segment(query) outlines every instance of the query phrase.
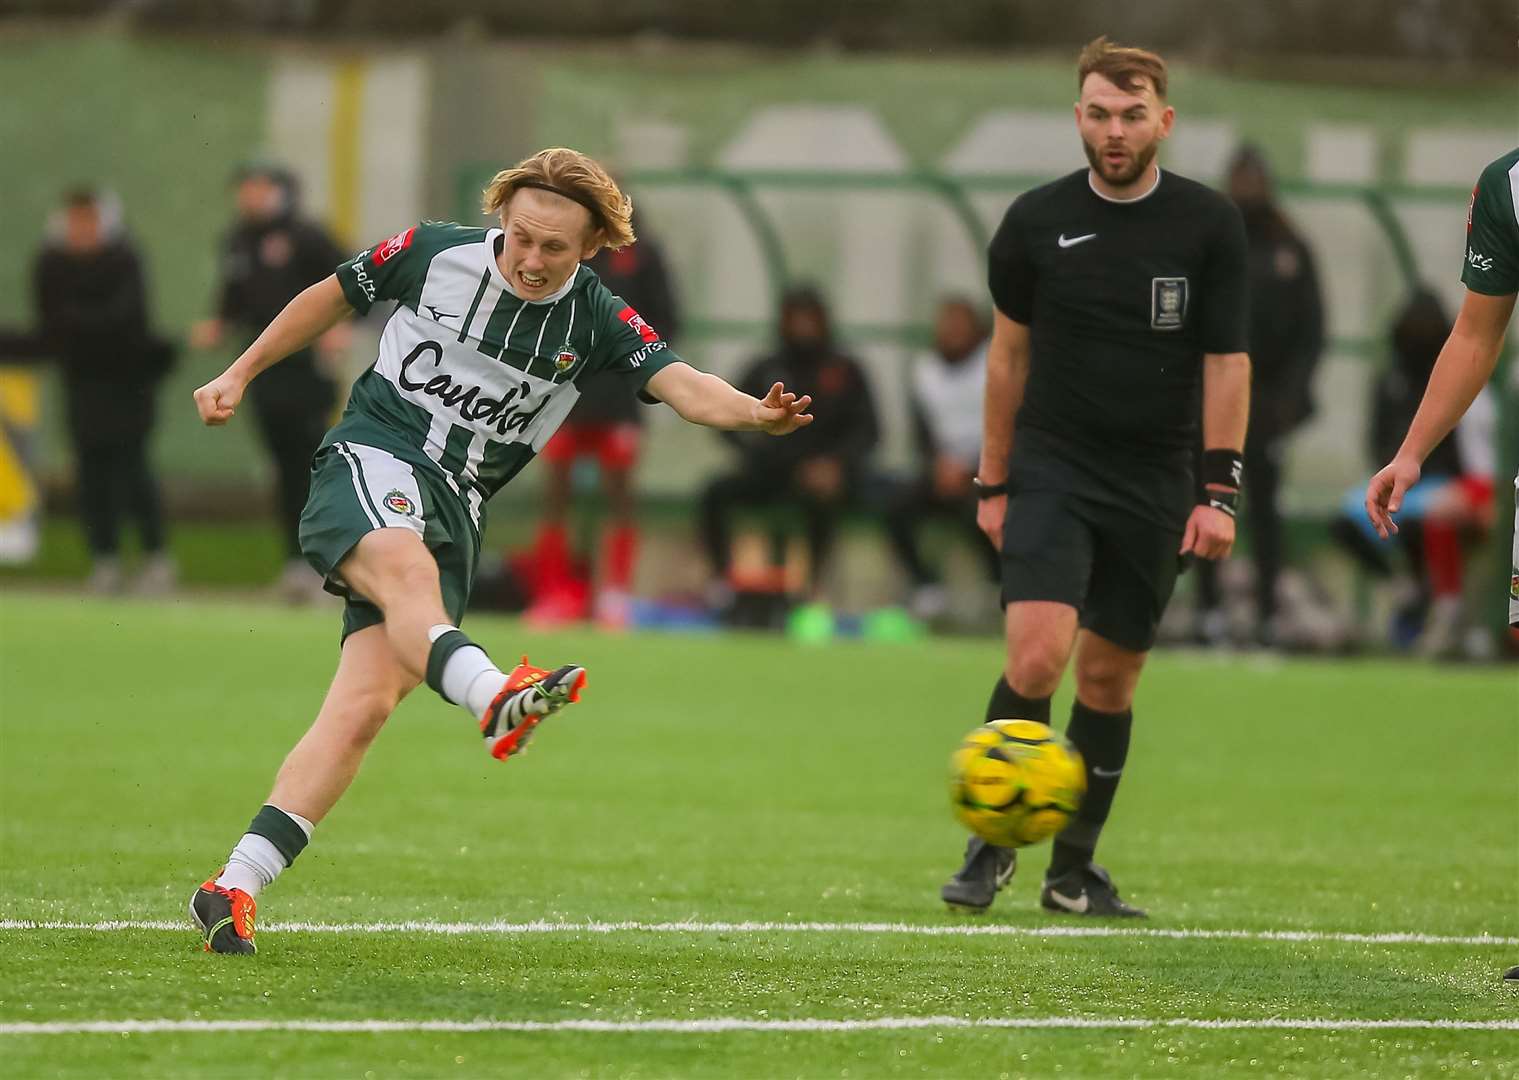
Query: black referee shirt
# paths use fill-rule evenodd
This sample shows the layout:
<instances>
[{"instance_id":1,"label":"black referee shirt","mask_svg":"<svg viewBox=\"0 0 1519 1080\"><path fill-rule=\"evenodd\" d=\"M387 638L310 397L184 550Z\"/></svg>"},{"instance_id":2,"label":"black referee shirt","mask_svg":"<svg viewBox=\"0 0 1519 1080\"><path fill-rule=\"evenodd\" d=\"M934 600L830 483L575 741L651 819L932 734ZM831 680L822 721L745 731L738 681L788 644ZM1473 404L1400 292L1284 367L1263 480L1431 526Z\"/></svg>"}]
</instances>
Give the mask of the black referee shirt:
<instances>
[{"instance_id":1,"label":"black referee shirt","mask_svg":"<svg viewBox=\"0 0 1519 1080\"><path fill-rule=\"evenodd\" d=\"M1118 203L1095 192L1084 169L1019 196L1008 210L989 251L989 288L1000 312L1031 328L1031 365L1015 429L1012 471L1015 485L1089 488L1107 501L1151 503L1151 517L1174 525L1193 502L1190 464L1200 413L1202 355L1247 351L1248 310L1247 245L1239 212L1225 196L1197 182L1163 170L1155 188L1139 199ZM1062 461L1039 462L1035 457L1060 457Z\"/></svg>"}]
</instances>

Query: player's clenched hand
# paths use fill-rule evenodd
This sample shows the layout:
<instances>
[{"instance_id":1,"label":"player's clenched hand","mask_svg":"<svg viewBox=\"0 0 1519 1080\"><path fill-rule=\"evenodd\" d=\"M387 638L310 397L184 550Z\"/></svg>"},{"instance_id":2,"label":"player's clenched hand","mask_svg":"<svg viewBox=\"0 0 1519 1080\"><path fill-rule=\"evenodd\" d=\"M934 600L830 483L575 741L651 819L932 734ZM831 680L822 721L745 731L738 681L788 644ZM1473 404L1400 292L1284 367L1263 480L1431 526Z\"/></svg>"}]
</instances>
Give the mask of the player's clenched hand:
<instances>
[{"instance_id":1,"label":"player's clenched hand","mask_svg":"<svg viewBox=\"0 0 1519 1080\"><path fill-rule=\"evenodd\" d=\"M786 391L782 383L776 381L763 399L757 402L754 408L754 419L758 428L769 434L778 436L789 434L813 421L814 416L806 411L812 402L810 395L799 396Z\"/></svg>"},{"instance_id":2,"label":"player's clenched hand","mask_svg":"<svg viewBox=\"0 0 1519 1080\"><path fill-rule=\"evenodd\" d=\"M1193 554L1200 558L1215 560L1227 557L1232 549L1235 538L1235 520L1225 512L1206 505L1199 505L1194 507L1187 521L1180 551L1182 555Z\"/></svg>"},{"instance_id":3,"label":"player's clenched hand","mask_svg":"<svg viewBox=\"0 0 1519 1080\"><path fill-rule=\"evenodd\" d=\"M1381 537L1385 539L1400 531L1390 515L1400 510L1406 490L1418 483L1421 473L1418 462L1396 456L1393 461L1377 473L1368 484L1364 505L1369 518Z\"/></svg>"},{"instance_id":4,"label":"player's clenched hand","mask_svg":"<svg viewBox=\"0 0 1519 1080\"><path fill-rule=\"evenodd\" d=\"M228 371L195 390L194 397L200 417L206 425L215 426L224 424L233 416L246 388L246 381Z\"/></svg>"},{"instance_id":5,"label":"player's clenched hand","mask_svg":"<svg viewBox=\"0 0 1519 1080\"><path fill-rule=\"evenodd\" d=\"M999 495L980 499L977 505L977 524L990 541L996 550L1002 551L1003 528L1007 509L1007 495Z\"/></svg>"}]
</instances>

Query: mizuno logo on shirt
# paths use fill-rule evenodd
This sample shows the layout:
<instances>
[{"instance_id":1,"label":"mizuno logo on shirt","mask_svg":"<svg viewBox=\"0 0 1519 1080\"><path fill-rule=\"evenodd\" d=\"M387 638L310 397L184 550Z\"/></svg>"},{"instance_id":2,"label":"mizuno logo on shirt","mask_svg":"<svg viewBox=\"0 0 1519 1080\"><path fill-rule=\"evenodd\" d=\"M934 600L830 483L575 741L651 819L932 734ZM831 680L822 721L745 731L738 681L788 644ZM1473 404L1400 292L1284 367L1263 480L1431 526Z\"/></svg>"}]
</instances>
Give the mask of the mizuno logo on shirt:
<instances>
[{"instance_id":1,"label":"mizuno logo on shirt","mask_svg":"<svg viewBox=\"0 0 1519 1080\"><path fill-rule=\"evenodd\" d=\"M1067 239L1062 232L1058 238L1058 246L1063 249L1071 247L1097 237L1096 233L1087 234Z\"/></svg>"}]
</instances>

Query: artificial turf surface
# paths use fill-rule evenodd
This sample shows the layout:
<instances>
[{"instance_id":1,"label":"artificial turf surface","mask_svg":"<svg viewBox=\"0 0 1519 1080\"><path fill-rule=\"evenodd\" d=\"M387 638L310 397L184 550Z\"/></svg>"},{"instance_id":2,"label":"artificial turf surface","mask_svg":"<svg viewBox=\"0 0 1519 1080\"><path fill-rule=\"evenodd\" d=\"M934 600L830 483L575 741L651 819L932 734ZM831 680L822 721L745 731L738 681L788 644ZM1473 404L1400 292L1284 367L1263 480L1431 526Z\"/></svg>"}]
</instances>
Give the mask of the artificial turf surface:
<instances>
[{"instance_id":1,"label":"artificial turf surface","mask_svg":"<svg viewBox=\"0 0 1519 1080\"><path fill-rule=\"evenodd\" d=\"M933 935L851 923L1026 930L1094 925L1040 913L1035 901L1044 850L1033 849L991 913L978 921L947 915L936 896L964 841L948 812L942 775L950 748L978 720L1001 653L995 640L800 648L775 638L533 634L513 621L473 618L466 627L502 661L525 649L538 663L585 662L592 675L586 700L545 726L530 755L502 766L487 759L463 714L422 691L401 707L355 783L293 870L261 898L258 957L205 956L192 929L21 929L16 921L182 920L189 891L226 856L318 702L337 655L335 614L200 600L119 603L12 591L0 597L0 921L0 1074L19 1076L1177 1076L1510 1075L1519 1067L1519 1030L930 1027L880 1030L192 1031L30 1034L13 1024L138 1020L600 1021L982 1019L1015 1021L1519 1021L1519 991L1497 977L1519 959L1519 943L1260 938L1264 931L1519 937L1519 683L1513 670L1157 654L1140 692L1134 749L1101 855L1126 895L1153 912L1144 930L1248 931L1249 937ZM410 921L574 924L532 931L278 930L282 921L352 924ZM606 929L587 922L820 923L833 929L727 927Z\"/></svg>"}]
</instances>

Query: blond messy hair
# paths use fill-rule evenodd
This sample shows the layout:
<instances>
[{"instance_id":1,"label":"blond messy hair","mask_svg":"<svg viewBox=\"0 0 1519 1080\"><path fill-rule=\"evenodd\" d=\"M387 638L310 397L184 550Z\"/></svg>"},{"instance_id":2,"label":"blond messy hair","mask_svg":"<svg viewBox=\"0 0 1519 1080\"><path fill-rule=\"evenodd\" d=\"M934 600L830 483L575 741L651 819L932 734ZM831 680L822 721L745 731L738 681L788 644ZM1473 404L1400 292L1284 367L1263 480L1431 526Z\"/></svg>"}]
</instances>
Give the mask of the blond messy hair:
<instances>
[{"instance_id":1,"label":"blond messy hair","mask_svg":"<svg viewBox=\"0 0 1519 1080\"><path fill-rule=\"evenodd\" d=\"M502 215L515 193L524 188L546 189L561 195L585 207L591 216L593 238L596 246L616 250L632 244L636 239L631 221L632 202L602 165L590 157L572 149L558 147L545 149L519 162L515 167L498 172L483 191L483 211L492 216Z\"/></svg>"}]
</instances>

